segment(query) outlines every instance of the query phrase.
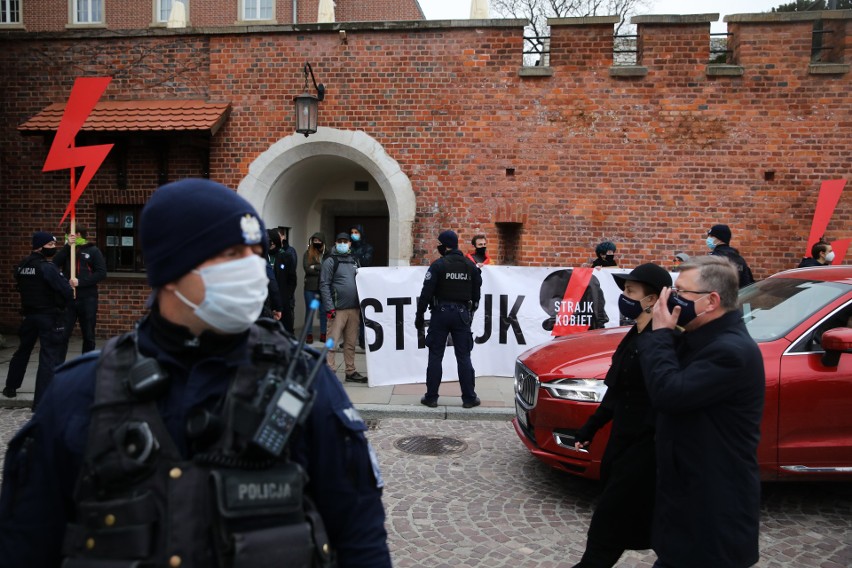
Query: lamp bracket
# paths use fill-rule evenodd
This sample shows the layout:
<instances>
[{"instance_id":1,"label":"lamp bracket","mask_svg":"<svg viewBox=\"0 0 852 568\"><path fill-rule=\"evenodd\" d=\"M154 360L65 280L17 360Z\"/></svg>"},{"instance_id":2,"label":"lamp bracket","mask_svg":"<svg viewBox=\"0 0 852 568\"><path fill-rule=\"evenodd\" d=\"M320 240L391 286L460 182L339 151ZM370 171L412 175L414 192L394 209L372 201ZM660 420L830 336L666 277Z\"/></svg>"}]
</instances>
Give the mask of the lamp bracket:
<instances>
[{"instance_id":1,"label":"lamp bracket","mask_svg":"<svg viewBox=\"0 0 852 568\"><path fill-rule=\"evenodd\" d=\"M317 92L317 97L318 101L323 101L325 94L325 87L322 83L318 84L315 79L311 64L306 62L303 69L305 77L305 90L307 91L309 86L308 81L308 74L310 74L310 77Z\"/></svg>"}]
</instances>

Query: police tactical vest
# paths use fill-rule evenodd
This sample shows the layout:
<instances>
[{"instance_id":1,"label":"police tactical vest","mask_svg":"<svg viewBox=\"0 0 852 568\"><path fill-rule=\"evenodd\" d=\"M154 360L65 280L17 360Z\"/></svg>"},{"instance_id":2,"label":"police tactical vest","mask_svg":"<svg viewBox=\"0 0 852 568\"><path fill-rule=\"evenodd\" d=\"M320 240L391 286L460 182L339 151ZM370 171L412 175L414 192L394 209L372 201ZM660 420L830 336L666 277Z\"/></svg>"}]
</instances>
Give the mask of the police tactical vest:
<instances>
[{"instance_id":1,"label":"police tactical vest","mask_svg":"<svg viewBox=\"0 0 852 568\"><path fill-rule=\"evenodd\" d=\"M64 308L65 302L64 298L50 286L44 276L44 265L49 262L41 254L32 254L16 267L15 276L17 287L21 297L22 310L23 314L41 314L58 313Z\"/></svg>"},{"instance_id":2,"label":"police tactical vest","mask_svg":"<svg viewBox=\"0 0 852 568\"><path fill-rule=\"evenodd\" d=\"M76 490L77 517L66 529L63 568L146 568L151 567L214 568L257 568L269 566L300 568L334 567L335 563L322 520L303 490L308 479L300 465L287 459L287 451L279 459L250 445L240 431L252 418L248 402L257 394L259 379L275 364L287 364L293 344L287 338L260 325L252 326L249 341L252 363L239 369L230 387L220 416L200 415L190 418L187 431L205 434L199 424L205 419L221 419L220 429L211 429L213 442L189 459L181 457L159 414L156 395L147 396L164 377L155 361L138 353L134 332L113 339L105 347L98 364L95 397L84 462Z\"/></svg>"},{"instance_id":3,"label":"police tactical vest","mask_svg":"<svg viewBox=\"0 0 852 568\"><path fill-rule=\"evenodd\" d=\"M471 301L473 297L472 291L473 285L473 271L478 269L462 255L454 254L448 254L442 258L445 266L445 272L437 281L434 296L440 301L465 302Z\"/></svg>"}]
</instances>

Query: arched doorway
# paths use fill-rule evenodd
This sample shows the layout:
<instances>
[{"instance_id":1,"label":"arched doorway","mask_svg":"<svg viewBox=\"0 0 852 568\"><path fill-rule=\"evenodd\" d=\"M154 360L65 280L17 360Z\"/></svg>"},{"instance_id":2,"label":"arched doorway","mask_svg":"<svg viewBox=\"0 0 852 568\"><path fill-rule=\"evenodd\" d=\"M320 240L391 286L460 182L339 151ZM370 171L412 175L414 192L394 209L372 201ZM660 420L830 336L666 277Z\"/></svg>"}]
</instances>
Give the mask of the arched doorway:
<instances>
[{"instance_id":1,"label":"arched doorway","mask_svg":"<svg viewBox=\"0 0 852 568\"><path fill-rule=\"evenodd\" d=\"M385 251L388 266L408 266L413 252L412 228L415 211L415 198L409 179L375 139L362 132L320 128L316 134L306 137L295 134L279 140L250 164L248 174L238 186L238 193L252 203L268 226L290 226L290 244L298 251L300 262L310 236L316 231L324 232L328 243L333 242L335 231L353 219L362 218L374 227L386 227L384 234L365 234L374 246ZM301 300L301 281L303 273L299 266L300 286L296 293L297 307L296 322L302 321L304 310Z\"/></svg>"}]
</instances>

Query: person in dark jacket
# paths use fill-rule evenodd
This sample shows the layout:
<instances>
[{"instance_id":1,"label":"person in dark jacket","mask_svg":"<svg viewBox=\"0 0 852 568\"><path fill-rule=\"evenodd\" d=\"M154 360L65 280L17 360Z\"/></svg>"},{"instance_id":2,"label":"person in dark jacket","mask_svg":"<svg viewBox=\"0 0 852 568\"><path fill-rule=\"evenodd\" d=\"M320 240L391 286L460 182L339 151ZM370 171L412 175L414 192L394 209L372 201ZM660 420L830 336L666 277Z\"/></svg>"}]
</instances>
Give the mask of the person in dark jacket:
<instances>
[{"instance_id":1,"label":"person in dark jacket","mask_svg":"<svg viewBox=\"0 0 852 568\"><path fill-rule=\"evenodd\" d=\"M270 245L267 254L268 262L273 268L276 281L278 285L282 309L282 314L280 320L284 328L290 333L294 333L295 293L297 285L297 273L298 257L294 248L288 244L287 238L288 227L278 227L278 229L269 229L267 233Z\"/></svg>"},{"instance_id":2,"label":"person in dark jacket","mask_svg":"<svg viewBox=\"0 0 852 568\"><path fill-rule=\"evenodd\" d=\"M452 337L457 366L463 408L472 408L482 404L475 391L475 374L470 355L474 345L471 323L480 300L482 280L480 269L458 249L458 236L453 230L445 230L438 235L440 257L429 266L417 304L415 327L422 332L425 327L425 311L430 308L431 314L426 341L429 351L426 375L426 393L421 399L421 404L432 408L437 407L442 376L442 362L447 344L448 335Z\"/></svg>"},{"instance_id":3,"label":"person in dark jacket","mask_svg":"<svg viewBox=\"0 0 852 568\"><path fill-rule=\"evenodd\" d=\"M86 353L95 349L95 333L98 305L98 285L107 275L106 262L103 255L94 243L88 241L88 232L85 226L77 225L76 233L68 232L68 244L58 251L53 260L74 289L74 298L65 305L65 334L64 349L60 362L64 361L67 355L67 347L75 325L79 321L82 338L82 353ZM73 239L75 246L75 277L71 279L71 248L70 243Z\"/></svg>"},{"instance_id":4,"label":"person in dark jacket","mask_svg":"<svg viewBox=\"0 0 852 568\"><path fill-rule=\"evenodd\" d=\"M273 267L267 263L266 266L266 272L268 281L267 286L267 298L265 302L261 313L261 317L273 319L279 321L282 316L282 303L278 284L275 276Z\"/></svg>"},{"instance_id":5,"label":"person in dark jacket","mask_svg":"<svg viewBox=\"0 0 852 568\"><path fill-rule=\"evenodd\" d=\"M323 262L329 255L326 249L326 240L323 232L316 232L309 238L308 247L303 256L303 268L305 272L304 283L304 295L306 310L305 326L307 327L307 343L313 343L314 338L313 333L314 314L308 308L313 300L320 298L320 274ZM321 302L317 314L319 318L320 330L320 342L325 344L327 337L327 321L326 312Z\"/></svg>"},{"instance_id":6,"label":"person in dark jacket","mask_svg":"<svg viewBox=\"0 0 852 568\"><path fill-rule=\"evenodd\" d=\"M591 264L592 267L616 267L617 263L614 258L617 249L615 244L610 241L603 241L596 246L595 251L596 257Z\"/></svg>"},{"instance_id":7,"label":"person in dark jacket","mask_svg":"<svg viewBox=\"0 0 852 568\"><path fill-rule=\"evenodd\" d=\"M692 259L683 265L673 288L663 290L652 311L652 331L640 334L638 343L641 365L651 403L657 414L656 429L657 485L652 543L658 558L655 567L694 568L746 568L759 561L760 475L757 454L765 392L765 379L762 353L747 331L738 306L738 272L727 258L707 256ZM676 325L685 329L681 336L675 331Z\"/></svg>"},{"instance_id":8,"label":"person in dark jacket","mask_svg":"<svg viewBox=\"0 0 852 568\"><path fill-rule=\"evenodd\" d=\"M373 265L374 257L374 246L365 240L362 225L356 224L349 228L351 247L351 253L358 262L359 267L369 267Z\"/></svg>"},{"instance_id":9,"label":"person in dark jacket","mask_svg":"<svg viewBox=\"0 0 852 568\"><path fill-rule=\"evenodd\" d=\"M637 267L628 274L613 274L615 282L624 292L619 299L619 310L623 316L635 322L618 346L612 358L612 363L605 379L607 390L597 410L577 432L575 446L578 451L588 448L598 430L611 421L612 429L601 463L601 479L605 485L591 520L585 552L575 568L609 568L615 565L625 550L650 549L654 499L656 461L654 447L655 418L644 382L637 346L639 336L645 331L652 318L651 311L664 287L670 287L672 283L669 273L657 264L647 263Z\"/></svg>"},{"instance_id":10,"label":"person in dark jacket","mask_svg":"<svg viewBox=\"0 0 852 568\"><path fill-rule=\"evenodd\" d=\"M64 329L64 310L66 303L73 298L73 289L54 264L49 261L56 253L56 238L50 233L39 231L32 235L32 253L16 267L14 276L21 300L21 312L23 317L18 332L20 343L10 362L2 395L13 399L23 382L31 353L37 340L40 346L38 367L32 408L35 409L54 375L54 367L60 363L63 355Z\"/></svg>"},{"instance_id":11,"label":"person in dark jacket","mask_svg":"<svg viewBox=\"0 0 852 568\"><path fill-rule=\"evenodd\" d=\"M830 244L821 239L811 247L811 257L807 258L803 258L797 268L830 266L835 257L835 255Z\"/></svg>"},{"instance_id":12,"label":"person in dark jacket","mask_svg":"<svg viewBox=\"0 0 852 568\"><path fill-rule=\"evenodd\" d=\"M311 557L337 561L337 568L390 568L380 472L364 432L368 429L319 353L301 347L275 323L254 324L266 297L265 235L262 223L251 205L231 189L206 179L186 179L158 188L143 209L140 220L140 240L153 293L151 311L134 332L109 341L102 352L91 352L61 367L33 417L11 441L5 458L0 503L0 564L11 567L110 566L180 566L186 568L222 566L312 566ZM276 423L282 397L268 405L270 377L283 377L286 360L294 356L304 363L294 367L298 378L318 370L312 385L313 403L280 452L269 450L280 430L259 428L256 411ZM300 512L311 509L310 523ZM291 409L298 399L285 400Z\"/></svg>"},{"instance_id":13,"label":"person in dark jacket","mask_svg":"<svg viewBox=\"0 0 852 568\"><path fill-rule=\"evenodd\" d=\"M739 251L729 245L732 235L730 228L726 225L718 224L712 227L707 233L706 244L712 256L722 256L727 258L732 262L738 273L738 281L740 289L755 282L751 271L747 263L739 253Z\"/></svg>"}]
</instances>

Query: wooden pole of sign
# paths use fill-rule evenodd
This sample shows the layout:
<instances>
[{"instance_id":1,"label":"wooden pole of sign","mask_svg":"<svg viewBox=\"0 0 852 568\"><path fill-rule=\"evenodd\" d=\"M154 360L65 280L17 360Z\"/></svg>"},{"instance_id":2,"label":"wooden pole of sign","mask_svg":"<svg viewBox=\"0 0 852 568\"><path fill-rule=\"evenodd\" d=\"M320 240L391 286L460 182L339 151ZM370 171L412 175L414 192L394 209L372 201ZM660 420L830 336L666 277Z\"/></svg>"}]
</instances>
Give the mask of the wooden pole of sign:
<instances>
[{"instance_id":1,"label":"wooden pole of sign","mask_svg":"<svg viewBox=\"0 0 852 568\"><path fill-rule=\"evenodd\" d=\"M69 262L70 268L70 279L76 279L76 218L75 211L76 207L72 207L70 214L70 228L68 237L70 248ZM70 167L70 187L71 197L72 201L75 191L76 182L75 177L75 167ZM73 287L74 296L76 299L76 287ZM74 141L72 138L71 146L72 150L74 146Z\"/></svg>"}]
</instances>

